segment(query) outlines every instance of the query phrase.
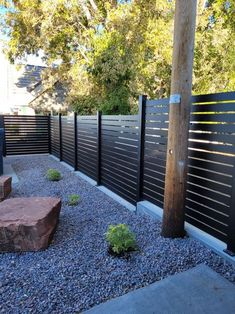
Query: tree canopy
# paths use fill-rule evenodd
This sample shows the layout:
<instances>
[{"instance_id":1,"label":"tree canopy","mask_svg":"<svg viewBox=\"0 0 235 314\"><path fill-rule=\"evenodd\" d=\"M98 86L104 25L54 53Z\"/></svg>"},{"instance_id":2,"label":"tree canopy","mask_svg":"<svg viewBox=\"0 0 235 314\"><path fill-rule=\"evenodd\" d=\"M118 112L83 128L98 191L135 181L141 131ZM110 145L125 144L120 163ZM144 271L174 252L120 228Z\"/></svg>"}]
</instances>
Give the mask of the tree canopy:
<instances>
[{"instance_id":1,"label":"tree canopy","mask_svg":"<svg viewBox=\"0 0 235 314\"><path fill-rule=\"evenodd\" d=\"M137 111L137 98L139 94L146 94L152 98L163 97L169 95L172 57L174 9L174 1L164 0L131 0L127 1L115 0L18 0L0 1L1 6L8 7L1 20L1 29L9 39L7 45L6 52L11 62L24 57L28 54L36 54L42 50L44 54L44 59L48 67L44 74L44 83L46 88L53 88L55 82L59 81L67 87L67 101L76 112L89 114L99 109L106 113L120 113L124 114ZM198 4L198 16L196 36L193 88L193 93L204 93L235 90L235 1L213 0L200 0Z\"/></svg>"}]
</instances>

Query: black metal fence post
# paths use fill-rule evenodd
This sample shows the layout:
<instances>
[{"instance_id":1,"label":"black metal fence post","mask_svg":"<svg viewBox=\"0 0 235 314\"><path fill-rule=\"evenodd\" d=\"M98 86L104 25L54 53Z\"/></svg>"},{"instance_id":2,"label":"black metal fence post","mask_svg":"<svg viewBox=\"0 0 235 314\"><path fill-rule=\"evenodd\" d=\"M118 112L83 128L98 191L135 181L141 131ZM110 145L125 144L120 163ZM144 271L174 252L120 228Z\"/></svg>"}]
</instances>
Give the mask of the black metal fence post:
<instances>
[{"instance_id":1,"label":"black metal fence post","mask_svg":"<svg viewBox=\"0 0 235 314\"><path fill-rule=\"evenodd\" d=\"M142 95L140 96L139 97L139 137L138 160L138 164L137 183L137 189L136 202L137 202L141 201L142 197L143 183L143 179L144 159L144 150L145 130L145 126L146 106L147 95Z\"/></svg>"},{"instance_id":2,"label":"black metal fence post","mask_svg":"<svg viewBox=\"0 0 235 314\"><path fill-rule=\"evenodd\" d=\"M60 150L59 154L60 152L59 157L60 155L60 161L64 160L63 159L62 152L62 116L60 112L59 115L59 138Z\"/></svg>"},{"instance_id":3,"label":"black metal fence post","mask_svg":"<svg viewBox=\"0 0 235 314\"><path fill-rule=\"evenodd\" d=\"M6 144L5 131L4 116L5 115L0 115L0 128L3 129L3 142L2 146L3 144L2 151L3 157L7 156L6 155Z\"/></svg>"},{"instance_id":4,"label":"black metal fence post","mask_svg":"<svg viewBox=\"0 0 235 314\"><path fill-rule=\"evenodd\" d=\"M101 183L101 117L102 113L99 111L97 111L97 177L96 182L97 180L97 185L100 185Z\"/></svg>"},{"instance_id":5,"label":"black metal fence post","mask_svg":"<svg viewBox=\"0 0 235 314\"><path fill-rule=\"evenodd\" d=\"M78 113L74 112L74 170L77 171L78 169L78 161L77 146L77 114Z\"/></svg>"},{"instance_id":6,"label":"black metal fence post","mask_svg":"<svg viewBox=\"0 0 235 314\"><path fill-rule=\"evenodd\" d=\"M2 128L0 128L0 177L3 173L3 151L4 135L4 129Z\"/></svg>"},{"instance_id":7,"label":"black metal fence post","mask_svg":"<svg viewBox=\"0 0 235 314\"><path fill-rule=\"evenodd\" d=\"M4 128L4 116L2 115L0 115L0 128Z\"/></svg>"},{"instance_id":8,"label":"black metal fence post","mask_svg":"<svg viewBox=\"0 0 235 314\"><path fill-rule=\"evenodd\" d=\"M51 154L51 115L49 112L48 119L48 153Z\"/></svg>"},{"instance_id":9,"label":"black metal fence post","mask_svg":"<svg viewBox=\"0 0 235 314\"><path fill-rule=\"evenodd\" d=\"M232 256L235 256L235 162L234 160L233 177L233 185L231 199L230 213L229 217L228 230L227 249L224 251L228 254Z\"/></svg>"}]
</instances>

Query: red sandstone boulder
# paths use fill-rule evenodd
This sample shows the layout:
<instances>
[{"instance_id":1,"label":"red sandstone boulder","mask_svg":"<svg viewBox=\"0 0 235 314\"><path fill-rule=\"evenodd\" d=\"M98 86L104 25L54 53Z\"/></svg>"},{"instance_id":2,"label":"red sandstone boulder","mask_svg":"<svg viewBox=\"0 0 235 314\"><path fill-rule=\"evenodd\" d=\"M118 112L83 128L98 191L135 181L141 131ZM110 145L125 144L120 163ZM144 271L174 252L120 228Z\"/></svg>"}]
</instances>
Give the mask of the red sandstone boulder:
<instances>
[{"instance_id":1,"label":"red sandstone boulder","mask_svg":"<svg viewBox=\"0 0 235 314\"><path fill-rule=\"evenodd\" d=\"M12 178L8 176L1 176L0 179L0 201L4 200L10 193L11 191Z\"/></svg>"},{"instance_id":2,"label":"red sandstone boulder","mask_svg":"<svg viewBox=\"0 0 235 314\"><path fill-rule=\"evenodd\" d=\"M8 199L0 203L0 252L32 251L42 250L47 248L53 236L58 222L61 206L61 202L59 198L43 197L32 197L28 198L14 198Z\"/></svg>"}]
</instances>

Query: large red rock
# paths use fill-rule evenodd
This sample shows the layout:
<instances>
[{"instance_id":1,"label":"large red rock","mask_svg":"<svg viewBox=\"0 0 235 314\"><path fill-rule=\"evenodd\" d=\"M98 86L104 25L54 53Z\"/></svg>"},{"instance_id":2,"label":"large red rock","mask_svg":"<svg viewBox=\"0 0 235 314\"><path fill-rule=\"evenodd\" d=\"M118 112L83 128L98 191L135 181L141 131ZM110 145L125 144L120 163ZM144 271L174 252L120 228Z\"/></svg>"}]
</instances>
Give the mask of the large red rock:
<instances>
[{"instance_id":1,"label":"large red rock","mask_svg":"<svg viewBox=\"0 0 235 314\"><path fill-rule=\"evenodd\" d=\"M47 248L53 236L58 222L61 206L61 202L59 198L43 197L32 197L28 198L14 198L8 199L0 203L0 252L32 251L42 250Z\"/></svg>"}]
</instances>

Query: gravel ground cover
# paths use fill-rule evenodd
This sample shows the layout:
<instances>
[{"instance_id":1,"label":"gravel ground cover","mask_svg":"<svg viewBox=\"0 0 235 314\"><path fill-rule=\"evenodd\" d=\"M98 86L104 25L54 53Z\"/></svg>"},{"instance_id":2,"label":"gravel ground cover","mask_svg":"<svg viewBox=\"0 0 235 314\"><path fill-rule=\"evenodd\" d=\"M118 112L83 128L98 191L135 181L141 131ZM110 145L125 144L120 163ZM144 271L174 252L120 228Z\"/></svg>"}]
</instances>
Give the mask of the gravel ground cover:
<instances>
[{"instance_id":1,"label":"gravel ground cover","mask_svg":"<svg viewBox=\"0 0 235 314\"><path fill-rule=\"evenodd\" d=\"M16 157L7 159L7 163L11 163L20 180L14 187L11 197L28 196L57 196L62 198L62 209L59 226L50 247L45 251L33 253L8 253L0 255L0 313L78 313L95 305L166 277L193 267L200 263L205 263L229 280L235 283L235 267L195 240L189 238L172 240L161 238L160 233L161 224L146 216L139 216L129 211L94 187L74 174L58 162L47 156ZM131 254L129 258L116 258L107 254L107 246L104 235L109 224L116 224L125 222L136 233L139 251ZM63 179L58 182L51 182L46 179L45 174L48 168L56 168L62 173ZM77 206L71 208L67 204L67 196L74 193L81 195L81 200Z\"/></svg>"}]
</instances>

